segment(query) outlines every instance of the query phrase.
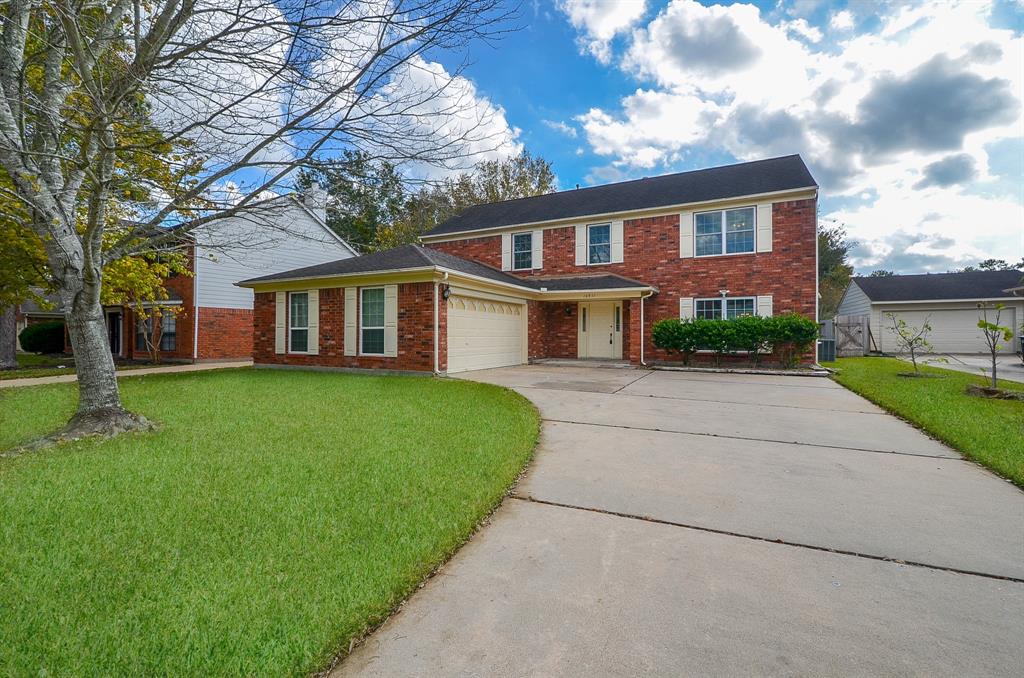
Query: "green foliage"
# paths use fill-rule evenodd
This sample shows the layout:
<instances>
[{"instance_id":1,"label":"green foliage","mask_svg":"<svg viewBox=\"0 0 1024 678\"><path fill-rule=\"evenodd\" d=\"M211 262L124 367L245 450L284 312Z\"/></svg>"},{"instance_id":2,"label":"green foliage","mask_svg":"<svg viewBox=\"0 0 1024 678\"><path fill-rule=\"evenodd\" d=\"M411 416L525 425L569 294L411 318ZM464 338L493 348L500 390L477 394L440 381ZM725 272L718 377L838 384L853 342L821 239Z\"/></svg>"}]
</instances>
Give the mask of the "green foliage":
<instances>
[{"instance_id":1,"label":"green foliage","mask_svg":"<svg viewBox=\"0 0 1024 678\"><path fill-rule=\"evenodd\" d=\"M883 277L891 277L895 275L894 271L879 269L871 272L868 277L874 277L872 278Z\"/></svg>"},{"instance_id":2,"label":"green foliage","mask_svg":"<svg viewBox=\"0 0 1024 678\"><path fill-rule=\"evenodd\" d=\"M380 251L404 244L418 242L420 235L471 206L549 193L555 190L555 178L549 162L525 151L511 158L481 162L472 171L415 189L407 183L394 165L385 161L374 161L369 154L350 152L337 159L315 164L300 174L298 185L300 190L316 184L329 193L327 224L349 242L364 252Z\"/></svg>"},{"instance_id":3,"label":"green foliage","mask_svg":"<svg viewBox=\"0 0 1024 678\"><path fill-rule=\"evenodd\" d=\"M684 321L673 318L664 319L655 323L652 330L652 342L659 348L682 355L684 364L688 364L693 353L702 350L713 352L716 365L720 364L723 356L738 352L746 352L753 363L758 364L760 354L770 349L784 366L793 367L813 346L818 334L818 326L813 320L799 314L789 313L771 317L747 316L726 320L709 320L697 318Z\"/></svg>"},{"instance_id":4,"label":"green foliage","mask_svg":"<svg viewBox=\"0 0 1024 678\"><path fill-rule=\"evenodd\" d=\"M818 234L818 268L821 318L830 318L834 316L854 269L848 262L848 254L857 243L847 240L846 231L842 226L836 225L831 227L820 227Z\"/></svg>"},{"instance_id":5,"label":"green foliage","mask_svg":"<svg viewBox=\"0 0 1024 678\"><path fill-rule=\"evenodd\" d=\"M126 405L163 425L151 434L89 439L49 449L0 458L3 584L0 591L0 676L318 676L349 642L388 617L400 601L471 535L477 523L499 503L531 455L540 427L535 407L507 389L468 381L260 370L221 370L213 372L121 378L120 385ZM75 410L75 387L67 385L4 389L0 409L0 451L55 429ZM365 425L380 420L382 403L389 402L385 426Z\"/></svg>"},{"instance_id":6,"label":"green foliage","mask_svg":"<svg viewBox=\"0 0 1024 678\"><path fill-rule=\"evenodd\" d=\"M61 353L64 348L64 322L58 320L31 324L24 328L18 336L23 350L31 353L46 354Z\"/></svg>"}]
</instances>

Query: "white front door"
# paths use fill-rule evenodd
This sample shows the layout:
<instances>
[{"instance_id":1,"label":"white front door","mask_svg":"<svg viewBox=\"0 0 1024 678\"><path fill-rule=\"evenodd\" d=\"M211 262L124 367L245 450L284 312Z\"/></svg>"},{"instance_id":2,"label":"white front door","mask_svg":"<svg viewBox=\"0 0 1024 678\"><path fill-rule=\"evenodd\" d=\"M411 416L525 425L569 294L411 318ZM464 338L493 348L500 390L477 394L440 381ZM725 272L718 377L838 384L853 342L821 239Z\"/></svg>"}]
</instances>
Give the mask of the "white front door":
<instances>
[{"instance_id":1,"label":"white front door","mask_svg":"<svg viewBox=\"0 0 1024 678\"><path fill-rule=\"evenodd\" d=\"M579 304L578 330L579 328L578 357L586 358L621 359L622 355L621 333L622 327L621 304L617 302L586 302Z\"/></svg>"}]
</instances>

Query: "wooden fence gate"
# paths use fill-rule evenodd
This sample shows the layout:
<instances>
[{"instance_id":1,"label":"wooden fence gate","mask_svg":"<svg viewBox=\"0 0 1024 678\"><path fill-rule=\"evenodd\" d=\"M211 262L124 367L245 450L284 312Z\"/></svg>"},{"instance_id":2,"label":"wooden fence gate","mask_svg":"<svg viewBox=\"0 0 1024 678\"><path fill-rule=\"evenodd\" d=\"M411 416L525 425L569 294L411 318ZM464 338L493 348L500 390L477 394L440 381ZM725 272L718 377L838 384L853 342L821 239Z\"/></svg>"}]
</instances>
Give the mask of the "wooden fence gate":
<instances>
[{"instance_id":1,"label":"wooden fence gate","mask_svg":"<svg viewBox=\"0 0 1024 678\"><path fill-rule=\"evenodd\" d=\"M871 316L865 316L839 315L835 319L836 350L837 356L842 357L864 356L868 353L872 340L869 321Z\"/></svg>"}]
</instances>

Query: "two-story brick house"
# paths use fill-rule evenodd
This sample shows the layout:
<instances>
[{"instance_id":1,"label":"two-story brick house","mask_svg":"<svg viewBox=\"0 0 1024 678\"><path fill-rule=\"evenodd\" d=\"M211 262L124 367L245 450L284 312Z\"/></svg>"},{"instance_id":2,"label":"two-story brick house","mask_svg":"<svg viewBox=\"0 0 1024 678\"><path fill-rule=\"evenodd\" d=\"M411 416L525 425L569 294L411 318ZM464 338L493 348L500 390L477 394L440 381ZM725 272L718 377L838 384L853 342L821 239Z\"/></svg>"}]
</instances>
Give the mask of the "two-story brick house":
<instances>
[{"instance_id":1,"label":"two-story brick house","mask_svg":"<svg viewBox=\"0 0 1024 678\"><path fill-rule=\"evenodd\" d=\"M541 358L598 358L643 363L672 359L651 344L651 324L665 317L734 317L745 314L770 315L790 311L817 317L816 184L799 155L765 160L569 191L473 207L426 234L417 245L242 281L240 285L255 290L254 357L257 364L452 372L518 364Z\"/></svg>"}]
</instances>

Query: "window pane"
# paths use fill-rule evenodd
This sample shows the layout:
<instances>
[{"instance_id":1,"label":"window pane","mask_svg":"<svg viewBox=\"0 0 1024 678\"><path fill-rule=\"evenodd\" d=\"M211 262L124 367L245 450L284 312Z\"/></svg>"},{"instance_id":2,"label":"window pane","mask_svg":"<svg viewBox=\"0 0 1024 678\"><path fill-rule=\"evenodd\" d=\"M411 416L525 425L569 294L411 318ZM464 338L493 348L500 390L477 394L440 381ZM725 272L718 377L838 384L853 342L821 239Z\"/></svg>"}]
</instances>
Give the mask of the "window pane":
<instances>
[{"instance_id":1,"label":"window pane","mask_svg":"<svg viewBox=\"0 0 1024 678\"><path fill-rule=\"evenodd\" d=\"M362 352L368 354L384 354L384 328L372 329L364 328L362 331Z\"/></svg>"},{"instance_id":2,"label":"window pane","mask_svg":"<svg viewBox=\"0 0 1024 678\"><path fill-rule=\"evenodd\" d=\"M593 264L610 262L610 244L591 244L589 252L589 263Z\"/></svg>"},{"instance_id":3,"label":"window pane","mask_svg":"<svg viewBox=\"0 0 1024 678\"><path fill-rule=\"evenodd\" d=\"M604 244L610 243L610 224L603 224L605 225L589 226L588 230L589 245Z\"/></svg>"},{"instance_id":4,"label":"window pane","mask_svg":"<svg viewBox=\"0 0 1024 678\"><path fill-rule=\"evenodd\" d=\"M720 233L722 226L722 214L719 210L718 212L702 213L696 215L695 226L697 235L702 235L716 233Z\"/></svg>"},{"instance_id":5,"label":"window pane","mask_svg":"<svg viewBox=\"0 0 1024 678\"><path fill-rule=\"evenodd\" d=\"M293 352L305 352L308 348L308 330L304 329L292 329L290 332L290 346L289 350Z\"/></svg>"},{"instance_id":6,"label":"window pane","mask_svg":"<svg viewBox=\"0 0 1024 678\"><path fill-rule=\"evenodd\" d=\"M745 209L730 210L726 212L726 230L727 234L726 247L726 253L754 252L754 208L743 208Z\"/></svg>"},{"instance_id":7,"label":"window pane","mask_svg":"<svg viewBox=\"0 0 1024 678\"><path fill-rule=\"evenodd\" d=\"M728 299L726 303L726 319L733 319L741 316L754 314L754 299L749 298L745 299Z\"/></svg>"},{"instance_id":8,"label":"window pane","mask_svg":"<svg viewBox=\"0 0 1024 678\"><path fill-rule=\"evenodd\" d=\"M513 252L521 252L530 251L532 248L532 233L522 233L513 235Z\"/></svg>"},{"instance_id":9,"label":"window pane","mask_svg":"<svg viewBox=\"0 0 1024 678\"><path fill-rule=\"evenodd\" d=\"M720 231L713 234L696 236L696 256L716 255L722 253L722 236Z\"/></svg>"},{"instance_id":10,"label":"window pane","mask_svg":"<svg viewBox=\"0 0 1024 678\"><path fill-rule=\"evenodd\" d=\"M697 300L695 307L695 316L702 319L717 319L721 318L721 299L714 299L712 300Z\"/></svg>"},{"instance_id":11,"label":"window pane","mask_svg":"<svg viewBox=\"0 0 1024 678\"><path fill-rule=\"evenodd\" d=\"M293 327L304 328L308 326L308 295L305 293L292 293L290 296L290 325Z\"/></svg>"},{"instance_id":12,"label":"window pane","mask_svg":"<svg viewBox=\"0 0 1024 678\"><path fill-rule=\"evenodd\" d=\"M361 318L363 327L371 327L382 328L384 325L384 289L380 288L362 289L362 301Z\"/></svg>"},{"instance_id":13,"label":"window pane","mask_svg":"<svg viewBox=\"0 0 1024 678\"><path fill-rule=\"evenodd\" d=\"M513 243L513 269L528 269L532 267L532 233L522 233L512 235Z\"/></svg>"},{"instance_id":14,"label":"window pane","mask_svg":"<svg viewBox=\"0 0 1024 678\"><path fill-rule=\"evenodd\" d=\"M160 349L164 351L171 351L176 350L176 319L174 315L166 314L161 319L161 328Z\"/></svg>"}]
</instances>

